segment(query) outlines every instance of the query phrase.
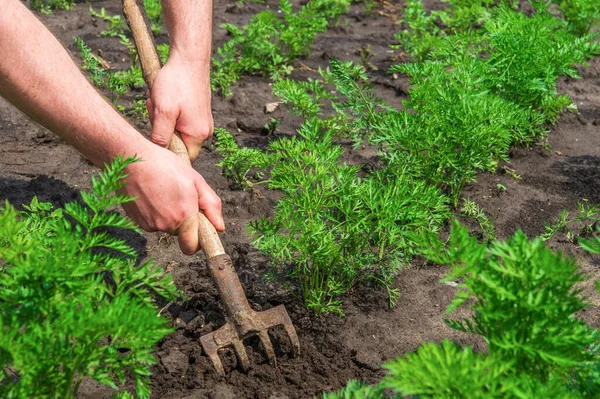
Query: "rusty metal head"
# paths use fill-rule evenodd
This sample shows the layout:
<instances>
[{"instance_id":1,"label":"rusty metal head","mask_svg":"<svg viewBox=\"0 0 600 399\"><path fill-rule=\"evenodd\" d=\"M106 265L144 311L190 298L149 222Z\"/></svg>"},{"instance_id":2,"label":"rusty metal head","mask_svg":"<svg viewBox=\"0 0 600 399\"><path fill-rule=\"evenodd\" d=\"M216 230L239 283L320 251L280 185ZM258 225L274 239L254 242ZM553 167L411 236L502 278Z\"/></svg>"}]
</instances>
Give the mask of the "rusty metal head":
<instances>
[{"instance_id":1,"label":"rusty metal head","mask_svg":"<svg viewBox=\"0 0 600 399\"><path fill-rule=\"evenodd\" d=\"M255 336L258 336L269 362L273 364L276 362L275 353L267 329L283 325L288 335L291 343L293 356L297 356L300 351L300 344L294 327L284 305L280 305L274 308L265 311L257 312L250 307L238 278L234 271L232 263L228 255L219 255L208 260L210 273L218 289L223 304L227 312L228 320L226 324L217 330L205 335L200 338L202 347L213 363L218 373L224 374L224 369L219 354L220 349L233 348L244 372L250 369L250 363L242 340Z\"/></svg>"}]
</instances>

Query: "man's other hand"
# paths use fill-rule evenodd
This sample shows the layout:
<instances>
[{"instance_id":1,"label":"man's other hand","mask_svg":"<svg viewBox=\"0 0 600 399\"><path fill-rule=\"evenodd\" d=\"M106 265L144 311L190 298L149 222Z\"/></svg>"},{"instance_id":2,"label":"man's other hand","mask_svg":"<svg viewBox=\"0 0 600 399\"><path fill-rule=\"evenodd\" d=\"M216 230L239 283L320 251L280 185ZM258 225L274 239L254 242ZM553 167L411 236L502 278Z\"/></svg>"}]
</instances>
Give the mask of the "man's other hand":
<instances>
[{"instance_id":1,"label":"man's other hand","mask_svg":"<svg viewBox=\"0 0 600 399\"><path fill-rule=\"evenodd\" d=\"M172 52L169 60L156 76L150 98L147 102L151 122L153 126L151 140L160 146L167 147L175 129L181 133L181 137L187 148L190 157L193 161L199 154L202 144L213 132L213 121L211 109L211 97L209 75L210 61L194 61L184 60Z\"/></svg>"}]
</instances>

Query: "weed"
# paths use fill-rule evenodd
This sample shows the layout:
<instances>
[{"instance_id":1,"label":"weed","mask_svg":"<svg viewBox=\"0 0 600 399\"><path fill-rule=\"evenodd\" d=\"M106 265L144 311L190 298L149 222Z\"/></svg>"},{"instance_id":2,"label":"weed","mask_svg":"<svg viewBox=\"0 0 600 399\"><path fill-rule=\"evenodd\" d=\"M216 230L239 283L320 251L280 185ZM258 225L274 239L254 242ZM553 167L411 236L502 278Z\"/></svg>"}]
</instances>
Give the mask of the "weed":
<instances>
[{"instance_id":1,"label":"weed","mask_svg":"<svg viewBox=\"0 0 600 399\"><path fill-rule=\"evenodd\" d=\"M565 234L570 241L575 241L576 236L587 236L594 232L598 223L600 220L600 205L588 205L578 202L578 209L577 216L573 218L569 218L569 211L563 210L558 218L556 218L552 224L546 224L544 233L542 237L545 241L549 240L560 232ZM575 225L579 227L578 231L573 229L571 225Z\"/></svg>"},{"instance_id":2,"label":"weed","mask_svg":"<svg viewBox=\"0 0 600 399\"><path fill-rule=\"evenodd\" d=\"M270 135L276 131L281 122L277 119L275 118L271 118L270 121L263 126L263 133L267 135Z\"/></svg>"},{"instance_id":3,"label":"weed","mask_svg":"<svg viewBox=\"0 0 600 399\"><path fill-rule=\"evenodd\" d=\"M356 51L356 55L360 56L361 60L360 63L365 70L370 71L376 71L379 69L368 60L373 57L373 53L372 53L370 45L365 45L367 46L362 46Z\"/></svg>"},{"instance_id":4,"label":"weed","mask_svg":"<svg viewBox=\"0 0 600 399\"><path fill-rule=\"evenodd\" d=\"M81 192L82 202L70 202L63 208L53 209L51 204L38 202L36 198L19 214L8 202L0 215L0 323L0 360L3 373L0 379L1 397L74 398L83 378L89 377L116 390L122 390L126 378L133 378L135 391L139 397L149 398L149 366L156 362L152 352L158 341L171 330L165 319L158 317L153 299L156 293L172 300L177 296L171 277L154 264L147 262L136 264L137 253L125 240L110 233L113 229L139 231L132 221L109 209L133 199L117 193L123 186L124 168L135 159L118 158L92 181L93 191ZM128 397L128 392L120 391L121 397Z\"/></svg>"},{"instance_id":5,"label":"weed","mask_svg":"<svg viewBox=\"0 0 600 399\"><path fill-rule=\"evenodd\" d=\"M496 239L496 233L494 225L492 221L476 203L468 199L465 199L462 206L460 210L463 216L474 219L479 225L483 236L488 243Z\"/></svg>"}]
</instances>

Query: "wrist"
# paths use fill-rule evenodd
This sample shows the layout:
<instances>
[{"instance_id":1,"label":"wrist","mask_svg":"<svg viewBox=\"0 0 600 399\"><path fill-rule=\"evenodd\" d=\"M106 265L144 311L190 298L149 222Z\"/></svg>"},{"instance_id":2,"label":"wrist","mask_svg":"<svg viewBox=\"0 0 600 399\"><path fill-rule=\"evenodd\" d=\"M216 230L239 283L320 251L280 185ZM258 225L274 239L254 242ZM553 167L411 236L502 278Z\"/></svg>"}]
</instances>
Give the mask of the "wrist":
<instances>
[{"instance_id":1,"label":"wrist","mask_svg":"<svg viewBox=\"0 0 600 399\"><path fill-rule=\"evenodd\" d=\"M202 54L201 49L190 49L182 48L172 44L169 55L168 63L171 63L190 67L200 72L204 72L209 73L211 60L210 54Z\"/></svg>"},{"instance_id":2,"label":"wrist","mask_svg":"<svg viewBox=\"0 0 600 399\"><path fill-rule=\"evenodd\" d=\"M134 156L137 158L150 159L153 144L145 137L132 127L128 125L122 131L116 130L116 137L109 137L105 146L104 151L100 151L95 158L90 156L93 163L99 168L103 168L105 164L109 164L116 157L120 155L126 157Z\"/></svg>"}]
</instances>

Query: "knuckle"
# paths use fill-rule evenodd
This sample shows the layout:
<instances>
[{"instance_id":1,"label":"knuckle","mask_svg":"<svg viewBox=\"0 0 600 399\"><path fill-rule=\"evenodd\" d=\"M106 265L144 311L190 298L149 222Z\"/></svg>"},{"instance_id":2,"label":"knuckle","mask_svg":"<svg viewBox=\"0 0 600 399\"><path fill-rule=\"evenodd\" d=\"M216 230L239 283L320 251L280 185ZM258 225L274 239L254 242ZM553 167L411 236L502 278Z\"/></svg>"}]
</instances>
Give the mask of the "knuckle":
<instances>
[{"instance_id":1,"label":"knuckle","mask_svg":"<svg viewBox=\"0 0 600 399\"><path fill-rule=\"evenodd\" d=\"M142 229L148 232L155 232L159 231L155 224L151 223L145 223L141 224Z\"/></svg>"},{"instance_id":2,"label":"knuckle","mask_svg":"<svg viewBox=\"0 0 600 399\"><path fill-rule=\"evenodd\" d=\"M222 201L220 197L216 196L210 199L210 203L213 207L218 208L220 209L222 206Z\"/></svg>"},{"instance_id":3,"label":"knuckle","mask_svg":"<svg viewBox=\"0 0 600 399\"><path fill-rule=\"evenodd\" d=\"M169 118L175 117L178 112L178 109L176 105L172 103L168 102L162 102L160 103L154 103L154 113L156 117L158 115Z\"/></svg>"},{"instance_id":4,"label":"knuckle","mask_svg":"<svg viewBox=\"0 0 600 399\"><path fill-rule=\"evenodd\" d=\"M151 137L151 141L156 144L162 147L166 147L169 144L170 140L169 138L163 135L155 134L154 133Z\"/></svg>"},{"instance_id":5,"label":"knuckle","mask_svg":"<svg viewBox=\"0 0 600 399\"><path fill-rule=\"evenodd\" d=\"M168 232L172 229L170 229L170 224L168 223L164 220L159 220L154 223L157 232L158 231L164 232Z\"/></svg>"}]
</instances>

